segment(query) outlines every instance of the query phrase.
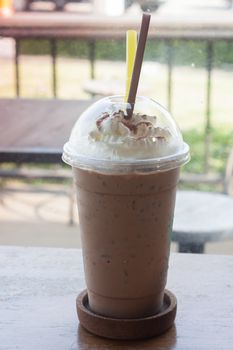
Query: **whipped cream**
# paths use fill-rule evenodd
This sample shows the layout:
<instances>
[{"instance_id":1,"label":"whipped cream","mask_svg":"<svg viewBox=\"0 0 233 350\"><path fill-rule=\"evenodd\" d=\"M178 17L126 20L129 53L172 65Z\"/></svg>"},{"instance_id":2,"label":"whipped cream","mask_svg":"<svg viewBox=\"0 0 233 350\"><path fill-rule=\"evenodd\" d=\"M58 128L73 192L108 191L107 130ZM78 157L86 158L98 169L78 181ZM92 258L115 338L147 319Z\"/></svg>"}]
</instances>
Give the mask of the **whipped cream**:
<instances>
[{"instance_id":1,"label":"whipped cream","mask_svg":"<svg viewBox=\"0 0 233 350\"><path fill-rule=\"evenodd\" d=\"M164 140L168 139L171 135L167 128L163 129L155 126L156 122L156 117L147 116L147 115L138 113L134 115L130 118L127 117L122 110L117 111L119 112L115 112L111 115L105 112L96 122L97 129L91 132L90 136L94 141L98 141L103 140L103 142L108 142L109 137L114 137L116 141L124 140L126 143L133 140L138 141L143 139L149 142L155 142L158 140Z\"/></svg>"},{"instance_id":2,"label":"whipped cream","mask_svg":"<svg viewBox=\"0 0 233 350\"><path fill-rule=\"evenodd\" d=\"M130 158L139 159L161 157L176 153L176 152L180 145L171 133L167 127L162 127L157 125L157 117L138 113L134 113L129 119L121 109L112 113L104 112L93 124L86 138L83 138L82 146L82 153L86 154L90 157L117 160Z\"/></svg>"},{"instance_id":3,"label":"whipped cream","mask_svg":"<svg viewBox=\"0 0 233 350\"><path fill-rule=\"evenodd\" d=\"M134 106L134 112L130 117L127 113L131 106L124 101L124 96L110 96L102 99L96 102L87 109L83 113L78 119L72 130L69 140L64 146L63 160L70 165L88 169L93 169L101 171L111 171L111 169L121 172L142 171L150 169L152 171L173 168L185 163L189 158L189 150L188 145L184 142L180 131L176 123L168 111L155 101L151 99L139 96Z\"/></svg>"}]
</instances>

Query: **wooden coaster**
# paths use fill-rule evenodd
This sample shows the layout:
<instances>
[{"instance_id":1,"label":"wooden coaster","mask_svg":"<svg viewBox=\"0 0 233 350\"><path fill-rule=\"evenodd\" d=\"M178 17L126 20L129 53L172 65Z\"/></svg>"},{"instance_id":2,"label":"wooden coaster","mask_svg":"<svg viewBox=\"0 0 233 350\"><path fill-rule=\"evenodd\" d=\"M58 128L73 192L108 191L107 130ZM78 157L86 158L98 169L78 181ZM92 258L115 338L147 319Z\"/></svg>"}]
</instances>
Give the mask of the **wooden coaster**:
<instances>
[{"instance_id":1,"label":"wooden coaster","mask_svg":"<svg viewBox=\"0 0 233 350\"><path fill-rule=\"evenodd\" d=\"M78 317L81 324L85 329L94 334L103 337L113 339L131 340L148 338L160 335L169 329L173 324L175 319L177 307L177 301L175 295L165 289L163 306L161 312L155 315L143 318L131 319L119 319L102 316L94 313L89 309L87 291L83 290L78 296L76 300L76 305Z\"/></svg>"}]
</instances>

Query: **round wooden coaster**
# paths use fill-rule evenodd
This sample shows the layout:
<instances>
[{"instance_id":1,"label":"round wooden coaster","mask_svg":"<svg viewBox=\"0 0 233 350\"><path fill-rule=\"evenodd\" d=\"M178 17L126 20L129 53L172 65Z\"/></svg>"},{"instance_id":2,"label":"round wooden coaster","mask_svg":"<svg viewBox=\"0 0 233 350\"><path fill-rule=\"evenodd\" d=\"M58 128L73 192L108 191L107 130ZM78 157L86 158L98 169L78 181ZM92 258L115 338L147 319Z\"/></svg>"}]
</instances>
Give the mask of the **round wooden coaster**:
<instances>
[{"instance_id":1,"label":"round wooden coaster","mask_svg":"<svg viewBox=\"0 0 233 350\"><path fill-rule=\"evenodd\" d=\"M132 340L148 338L160 335L169 329L173 324L175 319L177 307L177 301L175 295L165 289L163 306L161 312L155 315L143 318L131 319L117 319L103 316L93 313L89 308L87 291L83 290L78 296L76 300L76 304L78 317L81 324L85 329L94 334L100 336L112 339Z\"/></svg>"}]
</instances>

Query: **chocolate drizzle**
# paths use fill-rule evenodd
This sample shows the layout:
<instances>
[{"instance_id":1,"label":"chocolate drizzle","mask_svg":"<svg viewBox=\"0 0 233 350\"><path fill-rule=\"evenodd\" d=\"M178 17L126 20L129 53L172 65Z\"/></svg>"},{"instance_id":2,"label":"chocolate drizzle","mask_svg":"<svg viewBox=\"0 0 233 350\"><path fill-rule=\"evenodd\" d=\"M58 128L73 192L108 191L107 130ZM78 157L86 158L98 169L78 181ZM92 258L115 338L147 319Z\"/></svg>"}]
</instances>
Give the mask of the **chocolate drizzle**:
<instances>
[{"instance_id":1,"label":"chocolate drizzle","mask_svg":"<svg viewBox=\"0 0 233 350\"><path fill-rule=\"evenodd\" d=\"M96 125L99 131L100 129L101 131L101 127L104 120L110 117L109 113L105 112L104 112L102 116L96 121Z\"/></svg>"},{"instance_id":2,"label":"chocolate drizzle","mask_svg":"<svg viewBox=\"0 0 233 350\"><path fill-rule=\"evenodd\" d=\"M105 112L97 119L96 124L98 132L103 135L107 135L117 137L128 137L135 140L152 139L153 143L157 140L166 140L170 136L170 132L166 129L160 128L155 126L157 118L154 116L148 116L144 114L137 113L132 115L130 119L126 118L126 116L122 110L111 113Z\"/></svg>"}]
</instances>

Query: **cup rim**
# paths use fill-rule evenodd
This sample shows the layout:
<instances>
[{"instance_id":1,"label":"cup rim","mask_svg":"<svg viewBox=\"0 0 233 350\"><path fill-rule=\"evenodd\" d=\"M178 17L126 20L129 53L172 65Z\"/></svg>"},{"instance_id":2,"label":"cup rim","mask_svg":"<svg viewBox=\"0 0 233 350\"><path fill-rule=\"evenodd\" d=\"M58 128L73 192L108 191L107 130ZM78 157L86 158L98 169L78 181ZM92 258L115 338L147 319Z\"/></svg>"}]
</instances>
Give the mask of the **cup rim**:
<instances>
[{"instance_id":1,"label":"cup rim","mask_svg":"<svg viewBox=\"0 0 233 350\"><path fill-rule=\"evenodd\" d=\"M190 156L189 147L187 143L183 142L183 147L180 151L173 155L166 156L153 158L137 159L124 159L120 160L104 159L99 159L91 157L80 155L76 155L71 151L69 147L68 141L64 146L63 150L62 159L65 163L73 167L90 170L94 170L109 173L117 171L121 173L124 172L126 173L134 171L135 172L155 172L168 170L173 169L185 164L190 160Z\"/></svg>"}]
</instances>

